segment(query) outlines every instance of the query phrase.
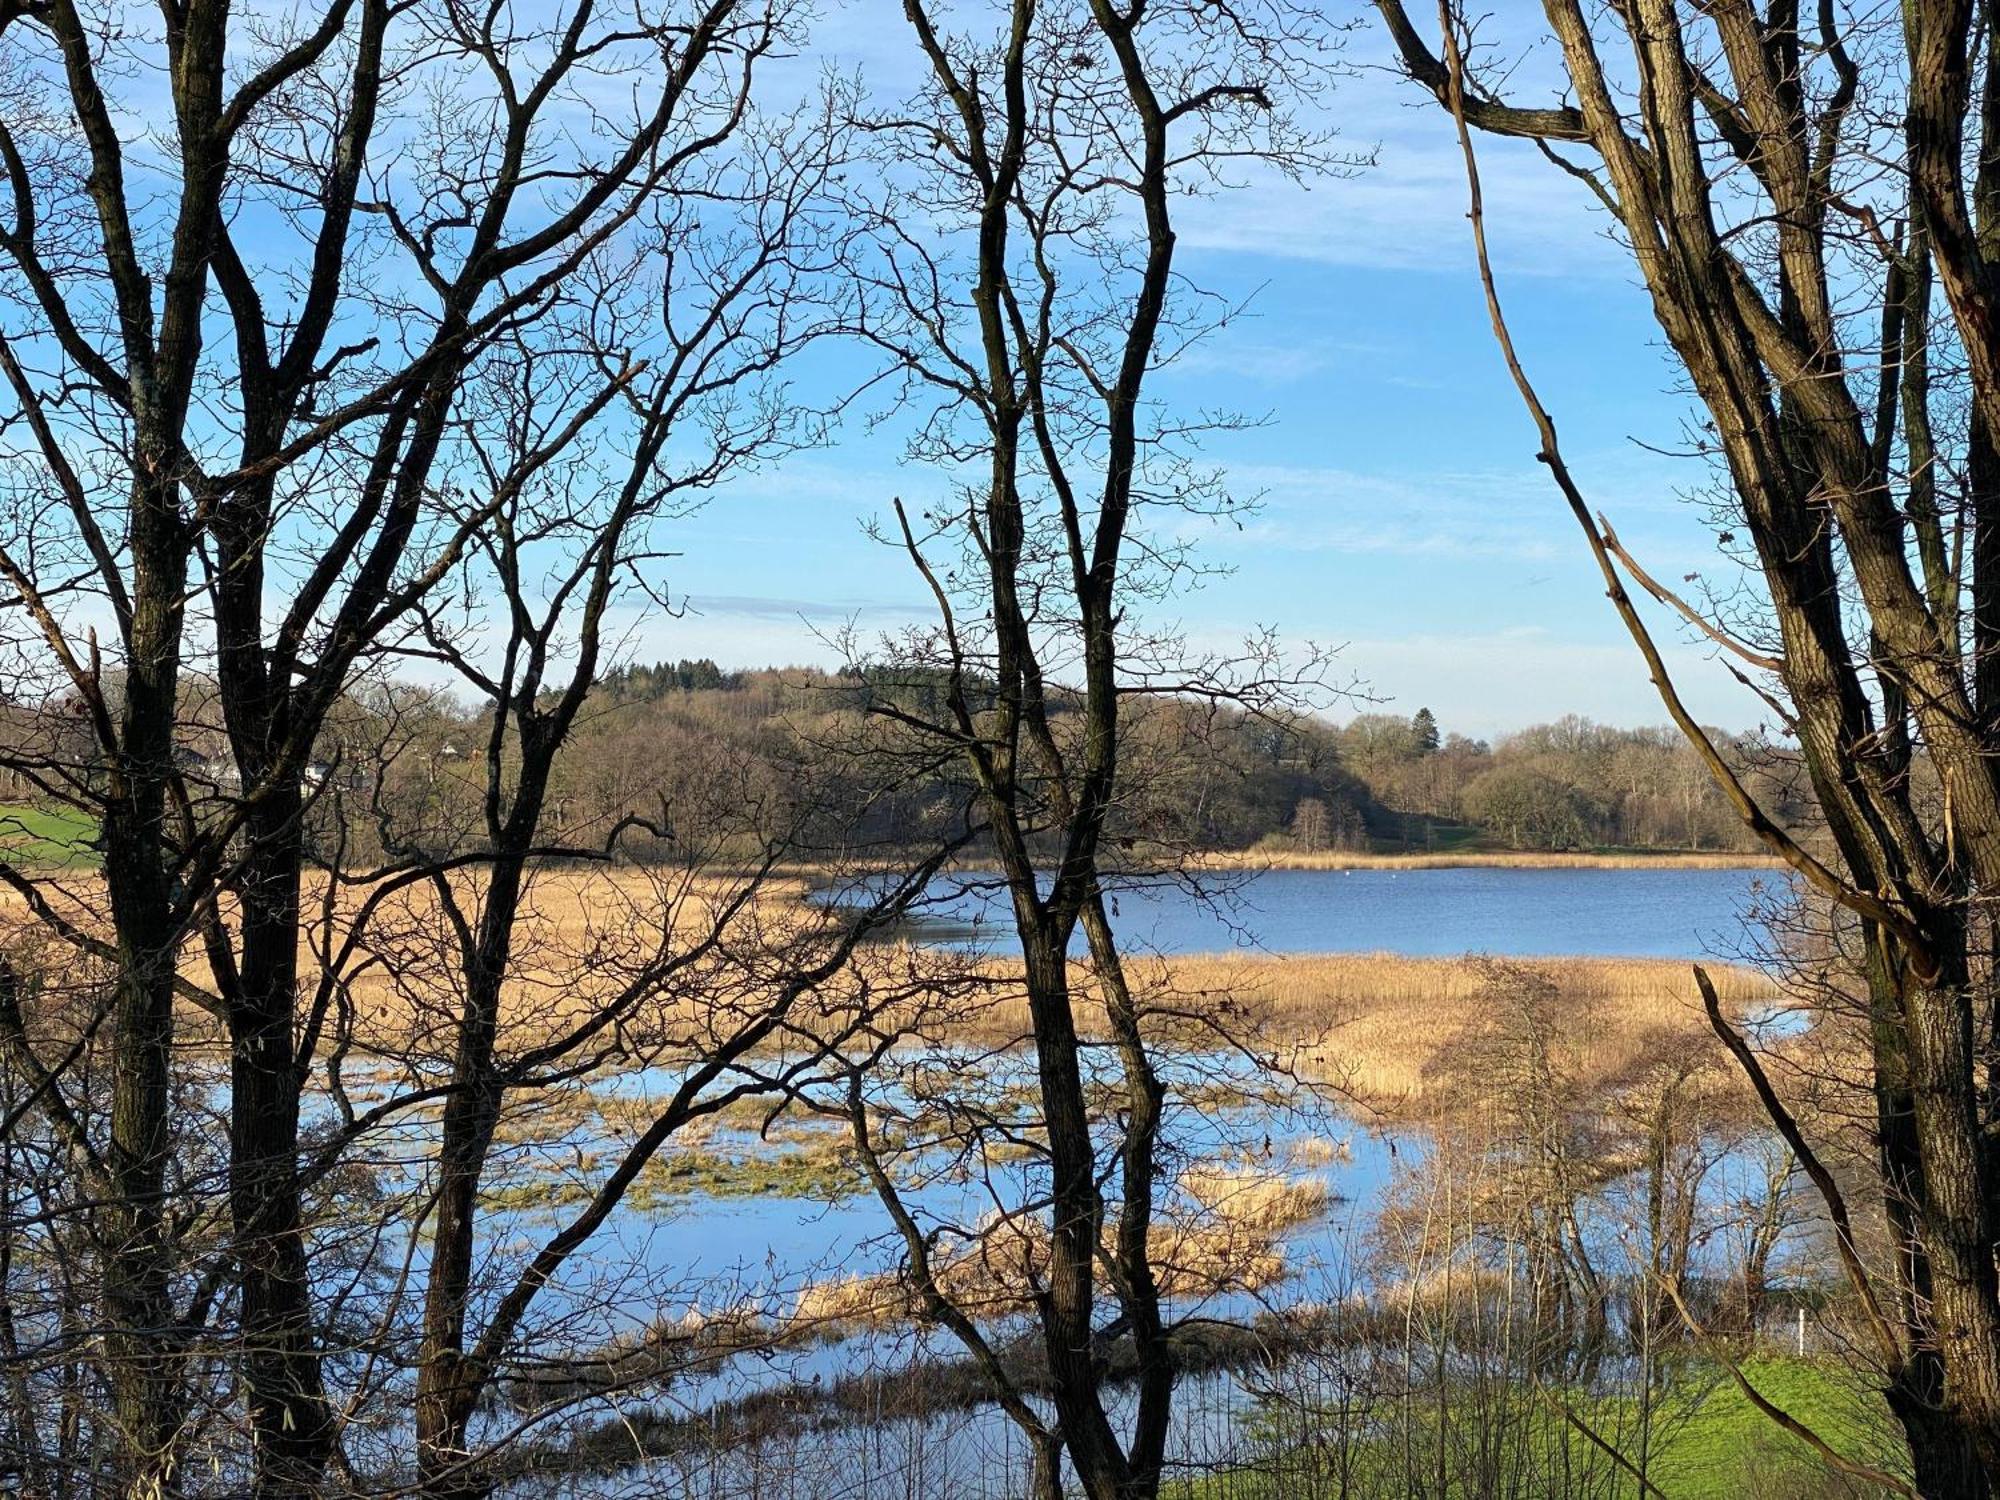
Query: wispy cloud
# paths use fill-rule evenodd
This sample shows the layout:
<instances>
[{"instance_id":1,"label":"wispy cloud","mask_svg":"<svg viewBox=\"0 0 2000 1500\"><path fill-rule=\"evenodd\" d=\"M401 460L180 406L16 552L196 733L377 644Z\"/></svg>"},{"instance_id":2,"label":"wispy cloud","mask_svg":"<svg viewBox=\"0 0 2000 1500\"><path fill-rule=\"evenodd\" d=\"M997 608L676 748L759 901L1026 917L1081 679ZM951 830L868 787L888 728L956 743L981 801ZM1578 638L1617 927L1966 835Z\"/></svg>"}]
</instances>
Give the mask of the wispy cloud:
<instances>
[{"instance_id":1,"label":"wispy cloud","mask_svg":"<svg viewBox=\"0 0 2000 1500\"><path fill-rule=\"evenodd\" d=\"M1528 462L1477 468L1450 466L1379 471L1310 464L1232 464L1229 478L1239 497L1261 496L1258 512L1240 531L1216 531L1203 537L1225 547L1234 545L1417 555L1502 556L1536 559L1573 555L1579 544L1572 520L1541 466ZM1701 566L1715 561L1697 519L1680 490L1701 476L1694 467L1623 445L1609 450L1576 452L1570 461L1593 497L1656 567Z\"/></svg>"},{"instance_id":2,"label":"wispy cloud","mask_svg":"<svg viewBox=\"0 0 2000 1500\"><path fill-rule=\"evenodd\" d=\"M1241 190L1195 201L1176 211L1182 244L1199 250L1277 256L1336 265L1463 272L1471 263L1464 166L1447 114L1400 75L1382 27L1371 22L1352 37L1348 54L1357 71L1331 94L1323 118L1347 153L1372 159L1340 180L1300 186L1275 171L1252 172ZM1630 274L1623 252L1606 238L1607 222L1585 189L1526 143L1487 137L1477 143L1495 260L1510 274L1557 276ZM1532 64L1510 76L1510 88L1539 101L1537 90L1550 82L1546 68Z\"/></svg>"},{"instance_id":3,"label":"wispy cloud","mask_svg":"<svg viewBox=\"0 0 2000 1500\"><path fill-rule=\"evenodd\" d=\"M1386 515L1370 520L1307 522L1251 522L1240 532L1241 543L1255 548L1365 555L1383 554L1415 558L1508 558L1524 560L1549 560L1565 554L1552 539L1527 535L1503 525L1451 526L1424 523L1423 519Z\"/></svg>"},{"instance_id":4,"label":"wispy cloud","mask_svg":"<svg viewBox=\"0 0 2000 1500\"><path fill-rule=\"evenodd\" d=\"M880 626L906 623L921 613L918 605L865 600L823 600L769 596L696 594L687 599L687 609L695 616L801 622L821 624L850 622Z\"/></svg>"},{"instance_id":5,"label":"wispy cloud","mask_svg":"<svg viewBox=\"0 0 2000 1500\"><path fill-rule=\"evenodd\" d=\"M1270 386L1287 385L1326 371L1336 360L1356 352L1330 340L1284 344L1218 336L1194 346L1165 369L1169 377L1195 377L1208 384L1218 376Z\"/></svg>"},{"instance_id":6,"label":"wispy cloud","mask_svg":"<svg viewBox=\"0 0 2000 1500\"><path fill-rule=\"evenodd\" d=\"M1244 465L1231 470L1238 492L1262 494L1262 508L1239 532L1219 534L1215 541L1224 547L1431 557L1502 557L1542 561L1573 550L1547 488L1535 475L1503 470L1383 474L1314 466Z\"/></svg>"}]
</instances>

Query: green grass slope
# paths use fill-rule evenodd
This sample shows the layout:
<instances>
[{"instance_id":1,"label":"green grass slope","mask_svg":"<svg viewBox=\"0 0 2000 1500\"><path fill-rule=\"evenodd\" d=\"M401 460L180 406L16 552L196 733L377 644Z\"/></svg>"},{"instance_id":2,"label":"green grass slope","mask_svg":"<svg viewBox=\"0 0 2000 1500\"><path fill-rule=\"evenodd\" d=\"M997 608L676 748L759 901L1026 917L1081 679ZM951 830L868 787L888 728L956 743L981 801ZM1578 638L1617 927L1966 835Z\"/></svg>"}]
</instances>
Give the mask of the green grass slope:
<instances>
[{"instance_id":1,"label":"green grass slope","mask_svg":"<svg viewBox=\"0 0 2000 1500\"><path fill-rule=\"evenodd\" d=\"M20 804L0 804L0 852L17 864L61 868L89 868L99 863L93 843L98 831L95 823L72 810L39 808Z\"/></svg>"},{"instance_id":2,"label":"green grass slope","mask_svg":"<svg viewBox=\"0 0 2000 1500\"><path fill-rule=\"evenodd\" d=\"M1891 1492L1835 1471L1805 1442L1782 1429L1752 1404L1725 1370L1704 1366L1689 1370L1663 1398L1647 1475L1657 1494L1673 1500L1871 1500ZM1893 1473L1901 1472L1898 1432L1878 1394L1847 1368L1831 1361L1763 1359L1744 1366L1761 1395L1812 1429L1844 1457ZM1274 1447L1266 1464L1168 1486L1170 1500L1400 1500L1409 1492L1403 1481L1401 1437L1384 1434L1351 1438L1342 1464ZM1527 1422L1512 1441L1533 1443L1535 1452L1494 1466L1539 1489L1531 1474L1546 1475L1546 1492L1586 1500L1638 1500L1640 1485L1604 1456L1551 1406L1542 1417ZM1593 1401L1571 1409L1599 1435L1614 1443L1628 1461L1636 1460L1636 1407L1622 1399ZM1485 1491L1464 1473L1438 1493L1434 1484L1424 1490L1436 1500L1474 1500ZM1445 1447L1460 1457L1491 1442L1492 1434L1448 1431ZM1436 1449L1428 1434L1418 1440L1419 1465L1429 1476Z\"/></svg>"}]
</instances>

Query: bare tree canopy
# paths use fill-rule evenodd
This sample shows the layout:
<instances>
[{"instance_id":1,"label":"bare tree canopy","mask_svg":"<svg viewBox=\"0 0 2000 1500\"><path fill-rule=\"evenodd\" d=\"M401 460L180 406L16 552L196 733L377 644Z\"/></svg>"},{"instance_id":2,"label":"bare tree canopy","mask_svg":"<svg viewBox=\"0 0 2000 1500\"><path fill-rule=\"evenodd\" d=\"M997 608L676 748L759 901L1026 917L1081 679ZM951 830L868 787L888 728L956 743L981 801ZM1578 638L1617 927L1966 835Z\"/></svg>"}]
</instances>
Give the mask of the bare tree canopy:
<instances>
[{"instance_id":1,"label":"bare tree canopy","mask_svg":"<svg viewBox=\"0 0 2000 1500\"><path fill-rule=\"evenodd\" d=\"M1456 5L1418 21L1396 0L1378 5L1409 74L1469 129L1528 138L1596 193L1641 276L1657 322L1702 408L1701 442L1728 484L1721 505L1759 591L1741 618L1710 620L1649 578L1592 510L1513 347L1480 240L1495 331L1539 429L1541 448L1669 705L1753 830L1857 926L1871 1012L1880 1201L1895 1230L1893 1252L1873 1267L1850 1261L1856 1291L1873 1315L1869 1348L1909 1440L1921 1494L1984 1496L2000 1473L2000 1322L1991 1062L1998 1049L1990 907L2000 875L2000 595L2000 502L1995 455L2000 413L1992 318L2000 210L2000 78L1991 17L1967 2L1874 7L1645 3L1600 9L1554 0L1543 8L1566 83L1564 100L1518 100L1482 71L1481 37ZM1627 576L1724 646L1797 736L1833 848L1826 863L1781 830L1687 715L1622 581Z\"/></svg>"},{"instance_id":2,"label":"bare tree canopy","mask_svg":"<svg viewBox=\"0 0 2000 1500\"><path fill-rule=\"evenodd\" d=\"M997 863L1022 954L1046 1150L1046 1263L1034 1286L1054 1413L1051 1424L1007 1386L998 1361L948 1286L880 1161L870 1176L908 1239L910 1270L931 1310L1008 1390L1008 1411L1034 1445L1036 1496L1061 1494L1060 1452L1094 1500L1154 1496L1161 1482L1177 1372L1154 1246L1167 1089L1108 914L1120 857L1105 837L1115 809L1144 797L1125 759L1127 699L1156 692L1286 713L1293 683L1260 641L1237 659L1198 659L1169 634L1148 634L1135 611L1194 580L1163 511L1229 516L1241 502L1195 451L1200 432L1228 419L1190 419L1156 405L1147 382L1223 313L1176 272L1175 196L1224 188L1232 165L1256 162L1294 173L1322 168L1328 153L1298 113L1327 84L1331 39L1307 7L1012 3L963 18L910 0L904 14L927 68L920 96L875 127L886 200L864 289L863 334L885 350L920 418L912 456L942 467L952 498L915 517L898 501L894 536L934 600L938 619L856 666L885 684L873 711L962 762ZM1080 931L1118 1060L1115 1139L1095 1139L1069 950ZM1104 1393L1102 1343L1126 1329L1136 1350L1137 1409L1122 1432ZM1080 712L1058 721L1050 700L1074 694ZM870 1149L857 1091L856 1147Z\"/></svg>"},{"instance_id":3,"label":"bare tree canopy","mask_svg":"<svg viewBox=\"0 0 2000 1500\"><path fill-rule=\"evenodd\" d=\"M301 1089L323 1047L350 1043L340 974L301 974L302 935L350 900L310 830L316 805L366 786L371 745L341 746L335 727L359 682L396 661L443 656L496 702L485 835L471 853L494 868L471 966L504 964L522 858L540 849L541 781L597 665L605 612L644 572L647 522L802 431L764 386L770 369L826 323L800 286L827 254L812 202L834 160L830 122L753 122L751 75L787 38L788 12L726 0L673 12L584 5L545 14L344 0L319 13L234 14L223 4L136 11L39 6L4 21L7 314L0 359L11 397L7 536L9 761L18 776L98 826L107 921L52 894L30 870L0 872L61 945L105 969L102 1029L116 1060L107 1121L71 1142L87 1163L111 1413L103 1459L114 1486L136 1494L178 1486L206 1392L212 1317L232 1319L258 1494L310 1494L339 1455L353 1391L332 1391L305 1202L332 1147L306 1135ZM226 1228L176 1204L176 1058L188 999L217 1019L227 1039ZM453 642L451 595L499 597L507 649L481 655ZM495 1103L478 1017L493 1001L473 983L454 1109ZM408 883L434 856L388 827L389 874ZM509 786L502 774L511 712L526 751ZM597 484L616 498L589 513L561 503ZM551 657L576 665L551 705ZM9 1042L35 1067L17 1010ZM70 1085L50 1076L44 1108Z\"/></svg>"}]
</instances>

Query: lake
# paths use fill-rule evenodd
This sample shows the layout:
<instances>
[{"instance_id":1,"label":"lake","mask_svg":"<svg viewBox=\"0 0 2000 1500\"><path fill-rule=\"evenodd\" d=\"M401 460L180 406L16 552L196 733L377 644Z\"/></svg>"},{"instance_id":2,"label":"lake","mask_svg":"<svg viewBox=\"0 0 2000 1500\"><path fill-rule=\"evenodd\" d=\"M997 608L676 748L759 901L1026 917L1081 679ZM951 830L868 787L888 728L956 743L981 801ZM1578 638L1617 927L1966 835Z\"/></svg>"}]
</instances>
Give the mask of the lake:
<instances>
[{"instance_id":1,"label":"lake","mask_svg":"<svg viewBox=\"0 0 2000 1500\"><path fill-rule=\"evenodd\" d=\"M1203 892L1175 882L1126 887L1113 895L1114 927L1127 951L1184 954L1247 948L1277 953L1384 951L1413 956L1449 956L1479 952L1517 956L1730 957L1742 951L1759 926L1756 911L1790 892L1788 873L1773 868L1535 869L1472 867L1437 869L1267 870L1204 877ZM990 873L944 875L928 891L918 930L933 941L1002 946L1012 941L1005 896Z\"/></svg>"}]
</instances>

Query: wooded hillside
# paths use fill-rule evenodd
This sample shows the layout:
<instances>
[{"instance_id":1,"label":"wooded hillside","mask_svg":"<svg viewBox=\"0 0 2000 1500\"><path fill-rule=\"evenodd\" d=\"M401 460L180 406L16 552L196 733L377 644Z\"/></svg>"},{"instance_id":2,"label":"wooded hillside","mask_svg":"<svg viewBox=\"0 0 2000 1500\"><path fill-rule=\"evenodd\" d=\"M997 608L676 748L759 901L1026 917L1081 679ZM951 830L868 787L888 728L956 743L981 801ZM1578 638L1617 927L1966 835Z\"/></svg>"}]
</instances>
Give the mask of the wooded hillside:
<instances>
[{"instance_id":1,"label":"wooded hillside","mask_svg":"<svg viewBox=\"0 0 2000 1500\"><path fill-rule=\"evenodd\" d=\"M1573 716L1487 741L1452 732L1431 715L1362 714L1343 724L1307 715L1279 721L1222 707L1143 697L1130 705L1135 772L1114 813L1116 838L1181 849L1292 852L1500 849L1752 850L1754 846L1683 739L1670 728L1616 729ZM964 807L968 792L958 768L904 753L872 707L921 700L934 686L902 679L869 680L796 667L727 672L708 659L627 666L605 675L560 766L553 804L566 838L594 841L621 817L657 818L722 796L772 822L809 816L821 841L910 845ZM430 694L397 703L397 732L361 759L380 762L388 801L408 820L418 802L470 795L475 780L458 766L479 754L486 716ZM1810 823L1810 804L1796 792L1790 751L1756 734L1718 736L1743 774L1796 827Z\"/></svg>"}]
</instances>

